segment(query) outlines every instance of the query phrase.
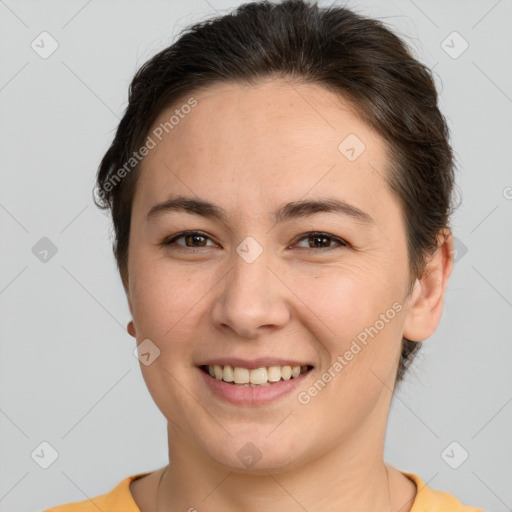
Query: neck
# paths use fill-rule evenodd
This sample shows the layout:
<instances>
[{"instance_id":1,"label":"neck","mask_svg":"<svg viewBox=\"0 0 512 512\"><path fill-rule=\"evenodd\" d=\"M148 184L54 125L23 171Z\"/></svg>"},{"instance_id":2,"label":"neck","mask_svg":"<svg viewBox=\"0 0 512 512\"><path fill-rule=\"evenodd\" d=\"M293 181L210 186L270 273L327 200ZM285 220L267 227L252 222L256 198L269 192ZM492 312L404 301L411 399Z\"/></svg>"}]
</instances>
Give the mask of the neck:
<instances>
[{"instance_id":1,"label":"neck","mask_svg":"<svg viewBox=\"0 0 512 512\"><path fill-rule=\"evenodd\" d=\"M377 510L385 512L393 510L387 468L383 461L383 451L384 439L375 437L375 432L369 437L357 431L350 443L341 442L318 457L303 464L299 464L285 471L262 467L257 474L230 470L214 461L177 431L168 427L170 462L163 475L157 495L156 512L167 512L177 510L197 510L203 512L222 510L227 512L243 510L249 512L270 509L288 510L293 508L316 512L331 510L358 512Z\"/></svg>"}]
</instances>

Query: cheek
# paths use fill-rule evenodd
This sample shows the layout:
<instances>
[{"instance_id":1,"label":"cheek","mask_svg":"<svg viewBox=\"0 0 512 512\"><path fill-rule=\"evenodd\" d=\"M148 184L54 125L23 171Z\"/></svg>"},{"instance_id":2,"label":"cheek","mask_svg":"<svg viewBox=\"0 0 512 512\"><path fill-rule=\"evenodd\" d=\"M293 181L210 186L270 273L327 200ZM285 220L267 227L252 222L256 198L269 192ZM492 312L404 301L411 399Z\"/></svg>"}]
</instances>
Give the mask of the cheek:
<instances>
[{"instance_id":1,"label":"cheek","mask_svg":"<svg viewBox=\"0 0 512 512\"><path fill-rule=\"evenodd\" d=\"M377 276L375 269L371 270L358 266L346 267L339 268L322 269L321 273L307 279L298 275L293 278L294 288L297 294L311 310L310 314L322 320L325 327L329 328L333 337L341 342L355 335L362 328L378 319L379 314L387 310L394 303L393 292L383 275Z\"/></svg>"},{"instance_id":2,"label":"cheek","mask_svg":"<svg viewBox=\"0 0 512 512\"><path fill-rule=\"evenodd\" d=\"M190 269L170 269L167 264L147 260L139 262L135 259L130 278L130 291L133 308L133 316L138 332L142 336L163 340L179 331L183 330L185 325L194 317L194 307L207 292L211 288L204 274Z\"/></svg>"},{"instance_id":3,"label":"cheek","mask_svg":"<svg viewBox=\"0 0 512 512\"><path fill-rule=\"evenodd\" d=\"M375 273L354 268L349 271L330 272L312 279L308 288L305 282L301 285L299 295L308 307L302 310L308 315L301 319L309 318L307 327L315 336L329 360L331 369L337 375L342 374L354 384L367 377L370 369L385 379L391 374L400 352L402 319L400 313L403 309L400 299L398 283L394 282L383 274L378 278ZM332 368L339 355L342 359L340 367Z\"/></svg>"}]
</instances>

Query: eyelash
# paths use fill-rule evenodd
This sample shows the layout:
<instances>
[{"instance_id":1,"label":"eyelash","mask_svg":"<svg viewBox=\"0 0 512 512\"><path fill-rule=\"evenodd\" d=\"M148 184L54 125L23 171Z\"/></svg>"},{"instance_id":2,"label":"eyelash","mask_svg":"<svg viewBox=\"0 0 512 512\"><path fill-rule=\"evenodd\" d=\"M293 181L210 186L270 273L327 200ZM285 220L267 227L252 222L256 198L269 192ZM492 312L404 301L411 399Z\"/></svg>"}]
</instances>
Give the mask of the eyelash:
<instances>
[{"instance_id":1,"label":"eyelash","mask_svg":"<svg viewBox=\"0 0 512 512\"><path fill-rule=\"evenodd\" d=\"M301 235L297 242L313 237L320 238L325 238L329 240L334 241L339 244L337 247L315 248L309 247L301 248L309 251L320 252L324 252L343 247L349 247L348 243L342 239L333 235L327 233L314 231L315 232L309 232ZM209 236L205 233L200 231L185 231L176 235L169 239L165 239L162 243L163 246L170 246L176 242L176 241L189 235L193 235L200 236L209 240L211 240ZM193 252L202 250L204 247L194 247L180 246L180 249L193 251Z\"/></svg>"}]
</instances>

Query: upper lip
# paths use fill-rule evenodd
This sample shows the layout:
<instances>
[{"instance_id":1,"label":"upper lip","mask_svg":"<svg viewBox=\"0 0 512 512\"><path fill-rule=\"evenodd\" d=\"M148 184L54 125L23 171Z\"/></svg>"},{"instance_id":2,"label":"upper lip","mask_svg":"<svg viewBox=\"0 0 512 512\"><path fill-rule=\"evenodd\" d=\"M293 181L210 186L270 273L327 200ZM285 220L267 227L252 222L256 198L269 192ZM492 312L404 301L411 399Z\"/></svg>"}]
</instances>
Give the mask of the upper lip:
<instances>
[{"instance_id":1,"label":"upper lip","mask_svg":"<svg viewBox=\"0 0 512 512\"><path fill-rule=\"evenodd\" d=\"M313 366L307 362L281 358L273 358L269 357L252 359L248 360L247 359L228 357L221 357L223 358L210 359L198 365L199 366L210 366L217 365L222 366L229 365L233 367L238 367L252 369L275 366Z\"/></svg>"}]
</instances>

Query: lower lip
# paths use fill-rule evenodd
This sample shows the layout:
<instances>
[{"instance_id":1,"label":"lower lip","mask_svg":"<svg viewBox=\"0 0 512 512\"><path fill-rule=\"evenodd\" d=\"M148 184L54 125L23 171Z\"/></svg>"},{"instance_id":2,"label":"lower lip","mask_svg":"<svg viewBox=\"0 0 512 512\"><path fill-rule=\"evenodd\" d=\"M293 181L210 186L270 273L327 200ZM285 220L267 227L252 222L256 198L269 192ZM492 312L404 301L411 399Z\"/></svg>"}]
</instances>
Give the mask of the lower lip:
<instances>
[{"instance_id":1,"label":"lower lip","mask_svg":"<svg viewBox=\"0 0 512 512\"><path fill-rule=\"evenodd\" d=\"M279 381L268 386L259 386L255 387L229 384L219 379L214 378L200 368L198 368L206 384L213 393L227 401L237 405L254 406L267 404L280 398L296 389L311 372L311 369L299 375L299 377Z\"/></svg>"}]
</instances>

